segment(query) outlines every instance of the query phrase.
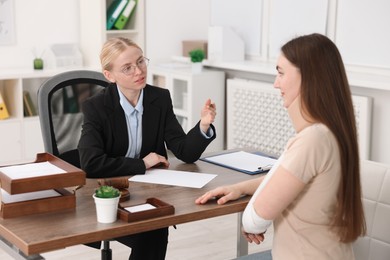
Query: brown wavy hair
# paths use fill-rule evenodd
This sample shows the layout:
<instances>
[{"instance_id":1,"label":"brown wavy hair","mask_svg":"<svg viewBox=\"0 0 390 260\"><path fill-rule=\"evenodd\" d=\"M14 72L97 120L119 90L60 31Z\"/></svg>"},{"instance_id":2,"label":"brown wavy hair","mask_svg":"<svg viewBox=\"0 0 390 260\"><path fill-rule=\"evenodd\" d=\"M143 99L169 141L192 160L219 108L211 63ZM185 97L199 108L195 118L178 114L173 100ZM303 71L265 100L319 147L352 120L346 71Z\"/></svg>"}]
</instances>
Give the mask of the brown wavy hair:
<instances>
[{"instance_id":1,"label":"brown wavy hair","mask_svg":"<svg viewBox=\"0 0 390 260\"><path fill-rule=\"evenodd\" d=\"M316 121L323 123L331 130L336 138L340 152L341 169L342 173L340 185L338 191L338 203L335 216L332 222L332 227L340 237L340 241L347 243L355 240L366 233L366 226L361 197L360 168L359 151L357 139L357 132L353 106L351 93L342 58L335 44L326 36L319 34L310 34L293 39L284 45L281 50L284 56L295 66L300 70L302 80L301 85L301 100L303 109Z\"/></svg>"}]
</instances>

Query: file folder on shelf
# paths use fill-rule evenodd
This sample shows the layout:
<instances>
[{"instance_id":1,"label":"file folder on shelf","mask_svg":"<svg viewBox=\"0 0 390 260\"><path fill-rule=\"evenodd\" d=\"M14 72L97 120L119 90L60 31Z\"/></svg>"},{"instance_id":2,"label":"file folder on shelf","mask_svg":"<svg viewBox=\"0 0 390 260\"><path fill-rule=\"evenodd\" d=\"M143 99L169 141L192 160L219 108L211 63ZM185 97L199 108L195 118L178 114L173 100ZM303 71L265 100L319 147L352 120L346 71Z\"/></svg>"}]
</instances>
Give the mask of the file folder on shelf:
<instances>
[{"instance_id":1,"label":"file folder on shelf","mask_svg":"<svg viewBox=\"0 0 390 260\"><path fill-rule=\"evenodd\" d=\"M9 117L9 114L7 108L3 99L2 96L1 91L0 94L0 119L5 119Z\"/></svg>"},{"instance_id":2,"label":"file folder on shelf","mask_svg":"<svg viewBox=\"0 0 390 260\"><path fill-rule=\"evenodd\" d=\"M221 166L229 168L234 170L253 175L254 174L265 173L269 171L276 162L277 159L268 156L262 153L258 152L253 153L241 151L236 151L238 152L233 152L210 156L199 159L201 160Z\"/></svg>"},{"instance_id":3,"label":"file folder on shelf","mask_svg":"<svg viewBox=\"0 0 390 260\"><path fill-rule=\"evenodd\" d=\"M118 19L120 15L126 6L126 4L130 1L128 0L114 0L109 7L107 11L107 23L106 27L108 31L109 30L112 29L115 23Z\"/></svg>"},{"instance_id":4,"label":"file folder on shelf","mask_svg":"<svg viewBox=\"0 0 390 260\"><path fill-rule=\"evenodd\" d=\"M136 6L136 0L129 0L129 1L125 8L115 23L114 26L116 29L122 30L128 22L133 13Z\"/></svg>"}]
</instances>

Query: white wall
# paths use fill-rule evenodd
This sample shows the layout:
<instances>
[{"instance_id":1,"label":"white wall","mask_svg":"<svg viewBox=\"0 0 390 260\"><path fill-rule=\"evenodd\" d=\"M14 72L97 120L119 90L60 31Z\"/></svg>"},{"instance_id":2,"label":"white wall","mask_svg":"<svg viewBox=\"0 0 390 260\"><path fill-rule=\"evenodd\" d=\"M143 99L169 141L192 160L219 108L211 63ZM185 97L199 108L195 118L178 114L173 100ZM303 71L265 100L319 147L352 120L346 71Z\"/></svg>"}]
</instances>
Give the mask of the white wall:
<instances>
[{"instance_id":1,"label":"white wall","mask_svg":"<svg viewBox=\"0 0 390 260\"><path fill-rule=\"evenodd\" d=\"M50 45L56 43L70 43L79 41L79 5L78 0L14 0L14 21L16 33L15 34L15 43L11 45L0 45L0 68L32 68L32 61L34 57L32 51L35 47L39 56L44 51L49 49ZM45 59L45 55L42 57Z\"/></svg>"},{"instance_id":2,"label":"white wall","mask_svg":"<svg viewBox=\"0 0 390 260\"><path fill-rule=\"evenodd\" d=\"M384 90L379 90L357 87L352 87L352 93L356 95L368 96L373 98L371 123L371 144L370 155L372 160L385 163L390 165L390 115L389 117L390 109L390 91ZM390 87L390 81L389 84Z\"/></svg>"},{"instance_id":3,"label":"white wall","mask_svg":"<svg viewBox=\"0 0 390 260\"><path fill-rule=\"evenodd\" d=\"M188 39L207 38L208 22L213 20L207 12L211 14L214 12L220 14L221 8L218 10L211 10L211 2L219 3L224 6L224 0L208 0L196 1L203 4L193 4L193 1L170 0L164 1L148 0L146 8L146 25L147 41L146 48L147 54L153 61L168 60L173 56L181 56L181 40ZM372 160L390 164L390 134L390 121L387 116L390 110L390 91L358 87L352 87L353 94L368 96L373 97L372 127L371 125L371 146L370 155ZM378 52L375 42L388 42L390 39L390 32L382 29L382 33L375 35L370 34L370 40L371 44L363 46L355 54L356 60L360 59L363 52L367 55L363 57L374 57ZM359 4L359 10L364 9L364 4L368 4L365 15L365 20L372 18L371 22L367 23L373 26L379 18L377 16L378 12L374 12L371 10L380 10L383 5L383 10L387 10L388 2L381 0L374 0L372 2L365 2L361 0L357 0ZM349 50L345 45L347 35L338 33L336 29L332 27L336 23L328 20L326 32L331 34L331 38L337 38L341 45L340 48L342 54ZM263 77L259 74L234 71L229 71L228 77L245 77L255 79L260 79ZM277 20L283 25L290 24L289 16L278 15ZM241 20L246 17L230 17L232 23L242 24ZM346 61L353 64L355 60L350 51L346 55ZM369 66L376 64L379 66L386 67L381 60L375 60L366 65ZM336 0L327 0L332 7L339 2ZM333 12L327 19L336 18L338 12ZM271 9L273 13L277 13L274 2L272 2ZM199 6L203 7L202 11L194 15L195 11ZM354 1L349 1L342 6L348 4L353 6ZM386 24L377 24L375 31L378 26L382 28ZM270 0L257 0L266 3L270 3ZM363 42L367 41L361 33L360 35ZM371 32L371 28L364 28L365 31ZM342 21L344 26L345 19L337 18ZM354 38L358 37L359 34L353 34ZM374 55L370 56L374 47ZM276 3L282 2L284 0L277 0ZM252 0L247 2L253 3L257 2ZM348 44L354 47L353 43L349 42ZM252 35L258 35L257 31ZM357 65L363 65L360 63L354 63ZM266 4L262 7L268 8Z\"/></svg>"},{"instance_id":4,"label":"white wall","mask_svg":"<svg viewBox=\"0 0 390 260\"><path fill-rule=\"evenodd\" d=\"M182 47L181 42L184 40L207 40L208 33L210 6L210 0L166 0L162 1L158 0L148 0L146 3L146 48L145 52L152 62L167 61L173 56L181 56L182 52Z\"/></svg>"},{"instance_id":5,"label":"white wall","mask_svg":"<svg viewBox=\"0 0 390 260\"><path fill-rule=\"evenodd\" d=\"M79 42L79 0L14 0L16 37L16 43L12 45L0 45L0 69L9 68L28 68L32 66L33 55L30 50L34 47L40 50L47 49L52 43L65 42ZM146 0L146 43L145 54L154 62L165 61L174 56L180 56L182 52L181 40L207 40L208 28L210 22L211 0L166 0L162 1L156 0ZM373 109L371 141L371 159L377 161L390 164L390 120L388 114L390 110L390 91L384 90L375 90L367 88L353 87L353 93L373 97ZM389 31L382 30L380 35L371 35L372 41L368 49L376 48L375 42L390 40ZM241 76L258 78L263 76L252 73L234 72L234 76ZM379 4L388 3L384 0L374 0L375 8ZM376 13L369 13L377 19ZM230 19L246 19L233 17ZM359 0L360 5L363 0ZM370 6L372 2L367 2ZM359 56L360 52L355 54Z\"/></svg>"}]
</instances>

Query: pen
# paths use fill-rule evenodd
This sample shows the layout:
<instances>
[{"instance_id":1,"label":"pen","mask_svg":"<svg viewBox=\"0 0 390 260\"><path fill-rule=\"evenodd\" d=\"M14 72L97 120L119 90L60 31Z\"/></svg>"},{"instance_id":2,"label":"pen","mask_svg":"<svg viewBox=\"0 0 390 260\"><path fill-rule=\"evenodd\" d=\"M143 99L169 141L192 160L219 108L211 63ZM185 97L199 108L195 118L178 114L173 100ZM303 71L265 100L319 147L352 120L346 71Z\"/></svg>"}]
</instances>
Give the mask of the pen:
<instances>
[{"instance_id":1,"label":"pen","mask_svg":"<svg viewBox=\"0 0 390 260\"><path fill-rule=\"evenodd\" d=\"M258 167L259 170L262 171L267 171L271 169L272 167L272 165L270 164L267 165Z\"/></svg>"}]
</instances>

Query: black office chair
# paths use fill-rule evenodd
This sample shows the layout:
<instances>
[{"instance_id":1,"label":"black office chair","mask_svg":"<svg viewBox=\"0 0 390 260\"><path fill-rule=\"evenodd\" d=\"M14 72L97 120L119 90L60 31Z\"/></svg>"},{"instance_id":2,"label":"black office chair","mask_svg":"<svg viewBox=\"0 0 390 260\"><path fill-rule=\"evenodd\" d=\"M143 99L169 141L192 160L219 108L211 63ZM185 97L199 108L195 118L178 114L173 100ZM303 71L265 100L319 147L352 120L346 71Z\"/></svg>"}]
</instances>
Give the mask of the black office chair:
<instances>
[{"instance_id":1,"label":"black office chair","mask_svg":"<svg viewBox=\"0 0 390 260\"><path fill-rule=\"evenodd\" d=\"M40 124L44 145L45 151L54 155L80 168L79 154L77 148L78 142L80 138L83 119L83 115L81 111L81 103L87 98L98 92L109 84L109 83L100 72L84 70L76 70L62 73L54 76L43 83L38 90L38 104ZM102 259L107 260L112 259L112 252L109 246L109 241L103 241L103 248L101 252ZM101 242L86 244L91 247L97 248L101 248Z\"/></svg>"}]
</instances>

